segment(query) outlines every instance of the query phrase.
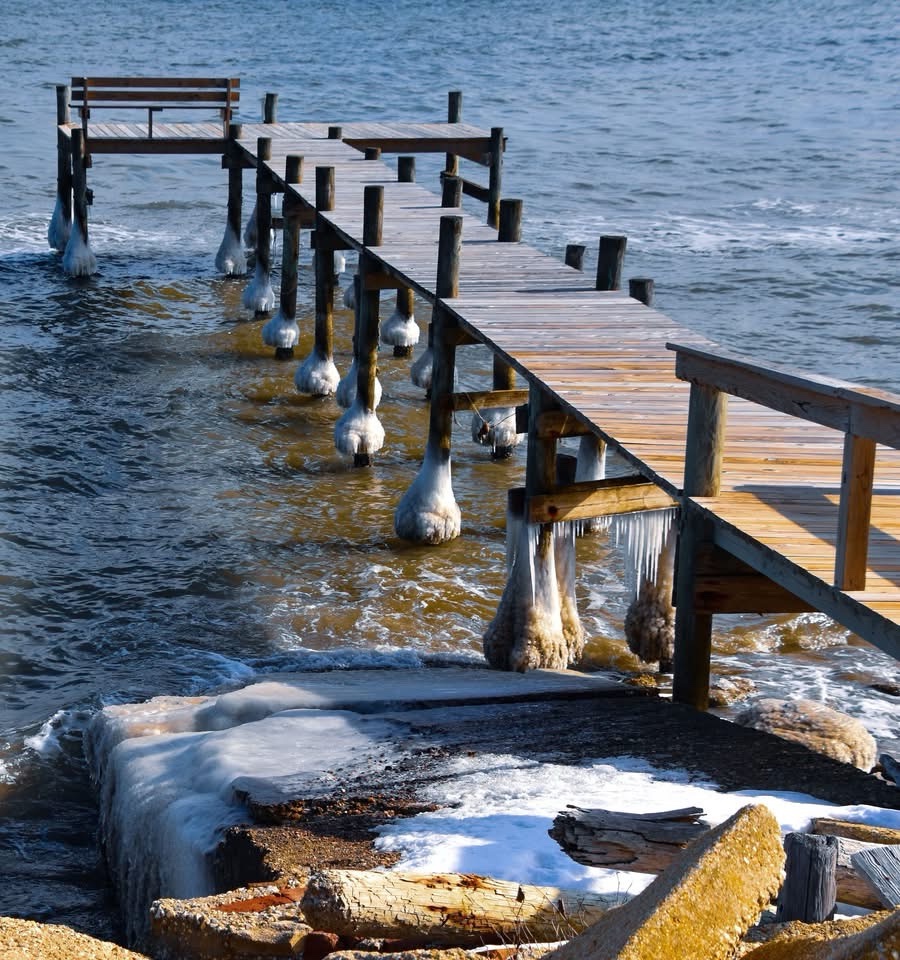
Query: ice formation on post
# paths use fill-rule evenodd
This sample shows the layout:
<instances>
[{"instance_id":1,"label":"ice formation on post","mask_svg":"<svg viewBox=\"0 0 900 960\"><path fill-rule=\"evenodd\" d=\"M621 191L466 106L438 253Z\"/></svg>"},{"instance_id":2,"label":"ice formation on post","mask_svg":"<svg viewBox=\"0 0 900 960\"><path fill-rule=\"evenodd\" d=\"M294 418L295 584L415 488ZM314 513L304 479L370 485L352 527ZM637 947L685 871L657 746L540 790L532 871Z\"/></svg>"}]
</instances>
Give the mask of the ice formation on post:
<instances>
[{"instance_id":1,"label":"ice formation on post","mask_svg":"<svg viewBox=\"0 0 900 960\"><path fill-rule=\"evenodd\" d=\"M521 522L513 566L494 618L489 625L483 639L484 654L489 664L496 669L523 671L531 669L565 669L581 652L579 640L577 653L570 652L563 623L555 547L555 534L552 526Z\"/></svg>"},{"instance_id":2,"label":"ice formation on post","mask_svg":"<svg viewBox=\"0 0 900 960\"><path fill-rule=\"evenodd\" d=\"M511 456L512 448L520 442L521 435L516 432L516 407L504 407L473 411L471 426L471 433L473 441L481 445L490 447L495 458Z\"/></svg>"},{"instance_id":3,"label":"ice formation on post","mask_svg":"<svg viewBox=\"0 0 900 960\"><path fill-rule=\"evenodd\" d=\"M216 256L215 263L216 269L227 276L243 276L247 270L246 257L239 238L232 226L228 224Z\"/></svg>"},{"instance_id":4,"label":"ice formation on post","mask_svg":"<svg viewBox=\"0 0 900 960\"><path fill-rule=\"evenodd\" d=\"M420 330L412 314L408 315L403 314L399 309L395 309L388 319L381 325L380 340L382 344L398 347L412 347L419 342Z\"/></svg>"},{"instance_id":5,"label":"ice formation on post","mask_svg":"<svg viewBox=\"0 0 900 960\"><path fill-rule=\"evenodd\" d=\"M602 480L606 475L606 457L607 449L605 444L592 434L588 434L581 437L579 443L575 476L575 482ZM597 517L582 521L579 525L576 532L582 534L610 528L611 517Z\"/></svg>"},{"instance_id":6,"label":"ice formation on post","mask_svg":"<svg viewBox=\"0 0 900 960\"><path fill-rule=\"evenodd\" d=\"M423 463L416 477L401 499L395 511L394 526L396 534L403 539L417 543L437 545L455 538L459 535L461 527L461 514L453 492L449 452L444 452L435 444L428 444Z\"/></svg>"},{"instance_id":7,"label":"ice formation on post","mask_svg":"<svg viewBox=\"0 0 900 960\"><path fill-rule=\"evenodd\" d=\"M363 455L371 455L382 448L385 437L385 431L374 410L368 410L357 393L351 406L336 423L334 430L334 440L336 449L343 454L354 456Z\"/></svg>"},{"instance_id":8,"label":"ice formation on post","mask_svg":"<svg viewBox=\"0 0 900 960\"><path fill-rule=\"evenodd\" d=\"M66 273L74 277L91 275L97 272L97 260L90 247L88 240L84 235L77 220L73 220L68 241L66 245L62 263Z\"/></svg>"},{"instance_id":9,"label":"ice formation on post","mask_svg":"<svg viewBox=\"0 0 900 960\"><path fill-rule=\"evenodd\" d=\"M243 238L244 244L247 249L255 249L256 245L258 232L257 215L257 204L255 203L252 211L244 229Z\"/></svg>"},{"instance_id":10,"label":"ice formation on post","mask_svg":"<svg viewBox=\"0 0 900 960\"><path fill-rule=\"evenodd\" d=\"M670 671L674 647L674 610L672 602L675 551L677 536L675 520L677 513L675 508L664 509L617 516L612 524L618 541L624 540L627 568L635 575L636 592L627 612L624 627L629 649L645 662L659 662L661 673Z\"/></svg>"},{"instance_id":11,"label":"ice formation on post","mask_svg":"<svg viewBox=\"0 0 900 960\"><path fill-rule=\"evenodd\" d=\"M355 284L351 277L351 281L347 287L343 290L343 303L346 308L351 309L355 309L356 305Z\"/></svg>"},{"instance_id":12,"label":"ice formation on post","mask_svg":"<svg viewBox=\"0 0 900 960\"><path fill-rule=\"evenodd\" d=\"M569 664L577 663L582 657L584 646L584 632L577 609L575 582L576 578L576 566L575 525L570 523L554 524L555 545L555 566L560 602L560 614L563 636L567 647Z\"/></svg>"},{"instance_id":13,"label":"ice formation on post","mask_svg":"<svg viewBox=\"0 0 900 960\"><path fill-rule=\"evenodd\" d=\"M244 291L242 297L242 304L245 308L258 314L271 312L275 305L275 295L271 284L269 274L258 262L254 269L254 276Z\"/></svg>"},{"instance_id":14,"label":"ice formation on post","mask_svg":"<svg viewBox=\"0 0 900 960\"><path fill-rule=\"evenodd\" d=\"M358 374L358 360L354 357L350 368L345 376L338 383L335 394L335 399L338 405L345 409L351 407L356 399ZM382 386L377 376L375 382L375 389L374 406L377 410L382 396Z\"/></svg>"},{"instance_id":15,"label":"ice formation on post","mask_svg":"<svg viewBox=\"0 0 900 960\"><path fill-rule=\"evenodd\" d=\"M432 344L430 342L427 347L413 363L410 369L410 378L412 383L417 386L426 391L426 393L430 392L432 384L433 350Z\"/></svg>"},{"instance_id":16,"label":"ice formation on post","mask_svg":"<svg viewBox=\"0 0 900 960\"><path fill-rule=\"evenodd\" d=\"M297 321L293 318L288 318L279 310L263 327L261 332L263 343L276 348L285 349L294 347L299 340L300 331Z\"/></svg>"},{"instance_id":17,"label":"ice formation on post","mask_svg":"<svg viewBox=\"0 0 900 960\"><path fill-rule=\"evenodd\" d=\"M340 384L340 375L332 359L323 355L315 346L312 351L296 370L294 381L297 391L304 394L323 397L333 395ZM376 394L380 399L380 384L376 385Z\"/></svg>"},{"instance_id":18,"label":"ice formation on post","mask_svg":"<svg viewBox=\"0 0 900 960\"><path fill-rule=\"evenodd\" d=\"M66 219L62 198L57 194L55 206L48 228L48 242L50 247L60 252L64 252L70 236L72 226L71 221Z\"/></svg>"}]
</instances>

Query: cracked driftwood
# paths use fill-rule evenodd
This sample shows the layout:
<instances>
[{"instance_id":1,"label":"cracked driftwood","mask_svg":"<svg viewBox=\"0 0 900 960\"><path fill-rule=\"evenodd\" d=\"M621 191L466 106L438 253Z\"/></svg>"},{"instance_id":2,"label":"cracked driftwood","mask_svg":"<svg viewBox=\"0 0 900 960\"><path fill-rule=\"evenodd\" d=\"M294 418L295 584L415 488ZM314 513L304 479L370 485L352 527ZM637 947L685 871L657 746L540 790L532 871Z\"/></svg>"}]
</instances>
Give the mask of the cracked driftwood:
<instances>
[{"instance_id":1,"label":"cracked driftwood","mask_svg":"<svg viewBox=\"0 0 900 960\"><path fill-rule=\"evenodd\" d=\"M324 870L311 873L301 906L304 916L314 927L343 935L407 940L430 944L463 945L509 942L547 942L565 940L586 929L610 909L622 903L624 898L527 885L466 874L415 874L395 872Z\"/></svg>"},{"instance_id":2,"label":"cracked driftwood","mask_svg":"<svg viewBox=\"0 0 900 960\"><path fill-rule=\"evenodd\" d=\"M584 809L571 806L558 814L549 833L572 859L581 864L636 872L658 874L672 861L689 841L709 830L708 824L698 822L704 811L696 808L646 814L633 814L597 809ZM838 835L837 898L840 902L879 910L884 906L866 879L851 864L851 855L874 845L861 839ZM864 836L891 838L898 832L878 828L879 833L864 834L865 828L840 821L814 821L814 832L837 835L841 832L862 836L854 827L861 827ZM835 825L833 830L828 829L824 824Z\"/></svg>"}]
</instances>

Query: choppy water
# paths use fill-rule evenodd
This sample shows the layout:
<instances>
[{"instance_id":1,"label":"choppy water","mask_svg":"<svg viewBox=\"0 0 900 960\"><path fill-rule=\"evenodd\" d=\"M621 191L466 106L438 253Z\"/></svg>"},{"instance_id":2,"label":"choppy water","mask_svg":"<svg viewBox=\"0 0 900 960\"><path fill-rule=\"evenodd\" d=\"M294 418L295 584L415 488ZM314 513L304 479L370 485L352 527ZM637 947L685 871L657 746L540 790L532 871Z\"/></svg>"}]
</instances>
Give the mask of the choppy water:
<instances>
[{"instance_id":1,"label":"choppy water","mask_svg":"<svg viewBox=\"0 0 900 960\"><path fill-rule=\"evenodd\" d=\"M504 127L509 138L504 193L525 198L525 239L551 254L609 232L629 235L626 275L655 277L658 307L733 349L888 388L900 389L898 154L898 28L888 3L772 0L752 5L695 0L594 3L374 2L237 5L224 0L82 3L72 24L70 7L41 0L8 0L0 34L0 481L3 493L0 515L0 806L0 913L50 917L104 932L113 918L94 842L94 810L80 755L80 729L102 703L202 690L289 663L410 662L428 654L475 656L503 585L503 491L521 480L523 457L498 465L467 441L468 424L460 422L453 479L465 520L461 540L435 551L396 541L390 517L421 456L426 410L402 363L383 356L385 450L372 471L352 471L332 449L333 404L299 398L292 388L293 365L275 363L240 304L241 283L217 279L211 264L225 225L225 179L214 158L99 157L92 170L92 241L102 272L90 281L67 280L44 238L55 191L55 85L75 74L239 74L245 117L257 120L263 92L277 90L283 119L443 118L447 89L464 89L466 120ZM722 670L752 674L763 690L838 699L886 742L900 736L891 696L868 686L896 678L895 664L818 619L745 620L724 622L716 645ZM580 544L582 610L597 664L627 669L620 628L627 597L619 553L601 538ZM465 385L486 382L490 360L469 351L461 375ZM350 317L342 311L339 366L347 367ZM309 331L311 292L307 270L301 284L302 320ZM420 182L436 169L420 161Z\"/></svg>"}]
</instances>

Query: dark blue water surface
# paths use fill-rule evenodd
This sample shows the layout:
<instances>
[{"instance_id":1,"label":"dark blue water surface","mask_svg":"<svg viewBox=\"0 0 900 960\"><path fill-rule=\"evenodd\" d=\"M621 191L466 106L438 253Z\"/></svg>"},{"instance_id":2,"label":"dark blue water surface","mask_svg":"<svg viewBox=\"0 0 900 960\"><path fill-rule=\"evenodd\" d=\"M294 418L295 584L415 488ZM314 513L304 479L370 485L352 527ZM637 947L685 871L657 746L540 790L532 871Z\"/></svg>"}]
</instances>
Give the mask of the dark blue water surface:
<instances>
[{"instance_id":1,"label":"dark blue water surface","mask_svg":"<svg viewBox=\"0 0 900 960\"><path fill-rule=\"evenodd\" d=\"M48 917L107 933L114 921L95 844L95 814L80 751L80 730L102 703L205 690L286 664L413 663L426 654L475 656L503 585L503 503L506 488L521 481L523 455L497 465L459 429L453 480L465 519L461 540L434 552L401 544L393 538L391 514L420 457L426 412L404 362L382 357L386 448L372 471L351 471L331 447L335 405L296 396L292 366L274 362L240 303L241 282L216 278L212 262L225 222L225 178L216 158L98 157L92 169L92 241L101 272L86 282L65 278L45 239L55 191L55 85L75 75L240 75L243 117L258 120L263 93L276 90L282 120L443 119L448 89L464 90L464 118L507 133L504 194L525 198L525 240L558 257L568 241L588 244L588 265L601 233L628 235L627 275L655 277L659 308L735 350L886 388L900 389L898 154L900 37L892 5L875 2L587 2L345 2L341 4L159 0L81 3L77 8L44 0L7 0L0 36L0 698L1 913ZM894 664L815 617L723 623L717 637L718 669L751 674L765 691L803 694L841 701L886 742L899 736L890 697L867 686L894 674ZM619 553L603 537L581 545L580 597L596 663L619 669L635 665L622 650L621 618L628 597ZM491 362L479 353L463 361L463 383L483 384ZM309 270L300 281L306 354L310 326ZM340 366L347 369L350 315L340 311ZM422 162L418 180L437 185L435 164Z\"/></svg>"}]
</instances>

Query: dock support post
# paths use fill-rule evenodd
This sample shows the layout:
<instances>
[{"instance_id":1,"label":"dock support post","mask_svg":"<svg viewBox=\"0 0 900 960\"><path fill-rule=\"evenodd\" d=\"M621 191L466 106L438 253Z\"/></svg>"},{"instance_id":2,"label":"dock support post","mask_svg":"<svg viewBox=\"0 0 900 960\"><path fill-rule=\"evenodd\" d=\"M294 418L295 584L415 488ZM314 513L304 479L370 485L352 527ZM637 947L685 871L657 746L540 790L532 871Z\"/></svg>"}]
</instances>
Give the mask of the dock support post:
<instances>
[{"instance_id":1,"label":"dock support post","mask_svg":"<svg viewBox=\"0 0 900 960\"><path fill-rule=\"evenodd\" d=\"M242 306L258 315L269 313L275 306L275 297L271 282L271 260L272 206L271 197L275 186L265 164L271 157L271 138L259 137L257 141L256 198L256 260L253 277L244 292L242 298Z\"/></svg>"},{"instance_id":2,"label":"dock support post","mask_svg":"<svg viewBox=\"0 0 900 960\"><path fill-rule=\"evenodd\" d=\"M701 710L708 709L712 624L712 614L697 612L694 602L694 582L698 554L702 545L710 540L710 524L697 509L690 507L688 497L717 496L720 487L721 463L727 417L727 395L705 385L692 383L690 392L683 489L675 585L676 620L675 625L673 699Z\"/></svg>"},{"instance_id":3,"label":"dock support post","mask_svg":"<svg viewBox=\"0 0 900 960\"><path fill-rule=\"evenodd\" d=\"M73 194L73 223L63 257L63 268L70 276L88 276L97 272L97 260L90 247L88 229L88 206L91 200L91 194L87 187L86 170L90 163L90 159L85 152L85 144L83 131L76 128L71 131L72 180Z\"/></svg>"},{"instance_id":4,"label":"dock support post","mask_svg":"<svg viewBox=\"0 0 900 960\"><path fill-rule=\"evenodd\" d=\"M568 244L566 247L564 260L565 264L579 271L583 271L583 265L586 248L583 244Z\"/></svg>"},{"instance_id":5,"label":"dock support post","mask_svg":"<svg viewBox=\"0 0 900 960\"><path fill-rule=\"evenodd\" d=\"M264 124L273 124L277 122L277 115L278 93L268 92L264 96L263 117Z\"/></svg>"},{"instance_id":6,"label":"dock support post","mask_svg":"<svg viewBox=\"0 0 900 960\"><path fill-rule=\"evenodd\" d=\"M455 339L450 335L457 322L441 303L441 299L457 297L458 293L462 234L462 216L443 216L440 223L436 294L432 317L434 355L428 437L423 463L416 477L396 508L394 519L395 531L399 537L418 543L440 544L460 535L461 515L453 493L451 475L451 442L453 418L450 396L453 390L455 366Z\"/></svg>"},{"instance_id":7,"label":"dock support post","mask_svg":"<svg viewBox=\"0 0 900 960\"><path fill-rule=\"evenodd\" d=\"M495 228L499 227L501 189L503 154L503 127L493 127L491 131L489 179L488 194L488 208L487 221L488 225Z\"/></svg>"},{"instance_id":8,"label":"dock support post","mask_svg":"<svg viewBox=\"0 0 900 960\"><path fill-rule=\"evenodd\" d=\"M315 189L316 216L315 243L315 327L313 348L308 356L298 368L295 377L295 386L299 392L321 397L334 395L341 378L333 360L333 304L336 281L331 233L320 214L333 210L335 197L335 176L333 167L317 167Z\"/></svg>"},{"instance_id":9,"label":"dock support post","mask_svg":"<svg viewBox=\"0 0 900 960\"><path fill-rule=\"evenodd\" d=\"M575 477L575 482L585 482L605 479L606 474L606 466L607 446L606 441L592 433L580 436ZM602 518L591 518L580 522L578 528L579 536L605 529L607 525Z\"/></svg>"},{"instance_id":10,"label":"dock support post","mask_svg":"<svg viewBox=\"0 0 900 960\"><path fill-rule=\"evenodd\" d=\"M621 286L621 273L627 241L625 236L601 236L599 243L598 260L595 289L599 291L618 291Z\"/></svg>"},{"instance_id":11,"label":"dock support post","mask_svg":"<svg viewBox=\"0 0 900 960\"><path fill-rule=\"evenodd\" d=\"M393 357L398 358L407 358L412 355L414 346L418 343L420 336L419 328L414 318L414 295L411 288L402 288L397 291L396 307L394 311L381 328L381 342L393 347Z\"/></svg>"},{"instance_id":12,"label":"dock support post","mask_svg":"<svg viewBox=\"0 0 900 960\"><path fill-rule=\"evenodd\" d=\"M224 235L215 259L216 269L228 276L241 276L246 273L247 265L240 238L241 228L243 177L243 162L236 142L241 136L242 128L240 124L229 124L227 141L222 163L228 171L227 221Z\"/></svg>"},{"instance_id":13,"label":"dock support post","mask_svg":"<svg viewBox=\"0 0 900 960\"><path fill-rule=\"evenodd\" d=\"M474 442L490 447L492 460L501 460L511 458L514 447L521 441L516 429L516 407L499 407L472 411L471 434ZM516 243L521 241L522 210L523 205L520 199L503 199L500 203L498 242ZM494 355L492 384L493 390L513 390L516 382L514 369L499 356Z\"/></svg>"},{"instance_id":14,"label":"dock support post","mask_svg":"<svg viewBox=\"0 0 900 960\"><path fill-rule=\"evenodd\" d=\"M426 400L431 398L434 349L434 327L432 322L428 324L426 348L411 366L410 373L411 382L426 391ZM459 208L461 204L462 192L462 182L458 176L448 176L443 179L441 208Z\"/></svg>"},{"instance_id":15,"label":"dock support post","mask_svg":"<svg viewBox=\"0 0 900 960\"><path fill-rule=\"evenodd\" d=\"M71 144L70 137L57 128L57 194L53 213L48 228L48 242L50 247L60 252L65 250L71 232L72 214L72 177ZM59 84L56 88L57 106L57 127L70 123L70 86Z\"/></svg>"},{"instance_id":16,"label":"dock support post","mask_svg":"<svg viewBox=\"0 0 900 960\"><path fill-rule=\"evenodd\" d=\"M447 123L460 123L462 119L462 91L450 91L448 94L448 106ZM445 174L453 176L457 176L459 171L459 159L457 155L446 153Z\"/></svg>"},{"instance_id":17,"label":"dock support post","mask_svg":"<svg viewBox=\"0 0 900 960\"><path fill-rule=\"evenodd\" d=\"M275 359L291 359L300 334L296 318L301 201L286 188L283 201L282 264L278 312L262 328L262 338L264 343L275 348ZM289 154L286 158L284 180L287 185L302 183L302 172L303 156Z\"/></svg>"},{"instance_id":18,"label":"dock support post","mask_svg":"<svg viewBox=\"0 0 900 960\"><path fill-rule=\"evenodd\" d=\"M416 160L415 156L398 156L398 182L406 182L410 183L415 182L416 176Z\"/></svg>"},{"instance_id":19,"label":"dock support post","mask_svg":"<svg viewBox=\"0 0 900 960\"><path fill-rule=\"evenodd\" d=\"M357 362L357 384L354 402L338 421L334 429L335 445L339 452L353 456L356 468L371 465L371 456L383 447L385 432L375 412L381 392L377 381L377 363L380 290L369 288L368 279L378 266L365 248L359 255L358 321L355 340L355 358ZM364 189L363 244L366 248L380 246L382 239L384 186L380 185L367 185Z\"/></svg>"},{"instance_id":20,"label":"dock support post","mask_svg":"<svg viewBox=\"0 0 900 960\"><path fill-rule=\"evenodd\" d=\"M555 550L554 524L530 524L527 519L527 498L552 491L556 483L556 438L541 436L537 428L540 416L559 407L539 385L531 384L529 390L529 425L525 490L525 515L518 531L518 543L513 546L514 557L508 579L495 616L489 625L483 639L484 652L489 665L497 669L520 671L542 668L563 669L580 657L583 638L579 628L564 631Z\"/></svg>"},{"instance_id":21,"label":"dock support post","mask_svg":"<svg viewBox=\"0 0 900 960\"><path fill-rule=\"evenodd\" d=\"M663 539L656 561L656 573L652 578L638 573L635 595L630 604L624 620L624 631L628 648L644 662L657 662L659 674L671 673L675 636L675 613L673 598L677 531L674 522ZM630 278L629 283L629 295L647 306L652 306L655 282L649 278Z\"/></svg>"}]
</instances>

